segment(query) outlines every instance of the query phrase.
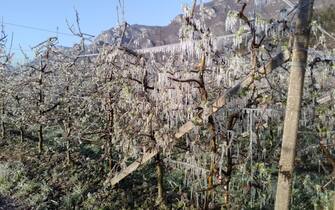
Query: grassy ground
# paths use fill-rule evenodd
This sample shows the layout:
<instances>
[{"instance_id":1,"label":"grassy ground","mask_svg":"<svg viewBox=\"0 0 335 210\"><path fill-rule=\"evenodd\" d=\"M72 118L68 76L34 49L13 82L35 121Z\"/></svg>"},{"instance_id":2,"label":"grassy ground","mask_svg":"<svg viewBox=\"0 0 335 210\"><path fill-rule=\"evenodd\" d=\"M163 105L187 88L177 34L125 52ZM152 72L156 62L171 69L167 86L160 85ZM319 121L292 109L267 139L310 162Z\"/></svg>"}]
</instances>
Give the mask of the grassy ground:
<instances>
[{"instance_id":1,"label":"grassy ground","mask_svg":"<svg viewBox=\"0 0 335 210\"><path fill-rule=\"evenodd\" d=\"M80 208L95 209L93 198L89 196L95 194L103 197L102 192L96 193L102 189L102 184L105 174L103 170L103 165L96 163L97 161L84 156L76 159L72 166L65 165L64 155L56 151L46 151L43 155L38 156L35 149L32 145L27 143L21 144L12 142L8 143L1 142L0 151L0 193L2 197L1 202L5 205L13 205L24 206L23 209L27 209L31 208L38 209L73 209Z\"/></svg>"},{"instance_id":2,"label":"grassy ground","mask_svg":"<svg viewBox=\"0 0 335 210\"><path fill-rule=\"evenodd\" d=\"M34 142L25 142L7 141L0 141L0 209L86 209L145 209L155 206L155 197L156 193L154 173L154 167L149 165L142 171L134 174L115 189L106 188L102 185L106 178L108 171L107 167L98 149L91 146L84 146L73 153L74 162L70 166L65 164L65 153L62 148L47 149L44 154L39 156Z\"/></svg>"}]
</instances>

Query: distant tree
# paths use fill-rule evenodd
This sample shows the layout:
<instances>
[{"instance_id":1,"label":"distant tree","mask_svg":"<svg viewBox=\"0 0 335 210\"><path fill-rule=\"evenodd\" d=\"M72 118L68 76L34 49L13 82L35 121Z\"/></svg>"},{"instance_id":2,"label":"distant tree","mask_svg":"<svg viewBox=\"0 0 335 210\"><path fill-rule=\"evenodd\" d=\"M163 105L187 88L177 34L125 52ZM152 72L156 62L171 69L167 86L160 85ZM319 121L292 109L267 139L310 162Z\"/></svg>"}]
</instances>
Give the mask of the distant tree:
<instances>
[{"instance_id":1,"label":"distant tree","mask_svg":"<svg viewBox=\"0 0 335 210\"><path fill-rule=\"evenodd\" d=\"M56 109L59 104L57 93L58 90L52 89L53 85L53 71L57 70L52 68L52 61L51 57L54 52L57 39L55 38L49 38L49 39L41 43L35 47L36 53L36 60L34 64L27 66L30 72L29 77L24 79L30 81L26 84L29 84L28 88L32 91L28 93L31 94L25 97L30 102L26 103L30 105L29 115L28 119L30 119L32 123L36 125L37 134L38 138L38 151L40 154L43 152L45 136L44 138L44 128L50 123L54 122L54 119L50 113Z\"/></svg>"},{"instance_id":2,"label":"distant tree","mask_svg":"<svg viewBox=\"0 0 335 210\"><path fill-rule=\"evenodd\" d=\"M6 125L5 127L6 119L6 109L8 96L8 92L9 92L6 86L8 83L9 72L9 68L8 65L10 65L11 59L11 57L10 52L6 52L6 46L8 37L5 33L3 25L1 26L0 39L0 103L1 111L0 109L1 117L1 138L4 139L6 135Z\"/></svg>"}]
</instances>

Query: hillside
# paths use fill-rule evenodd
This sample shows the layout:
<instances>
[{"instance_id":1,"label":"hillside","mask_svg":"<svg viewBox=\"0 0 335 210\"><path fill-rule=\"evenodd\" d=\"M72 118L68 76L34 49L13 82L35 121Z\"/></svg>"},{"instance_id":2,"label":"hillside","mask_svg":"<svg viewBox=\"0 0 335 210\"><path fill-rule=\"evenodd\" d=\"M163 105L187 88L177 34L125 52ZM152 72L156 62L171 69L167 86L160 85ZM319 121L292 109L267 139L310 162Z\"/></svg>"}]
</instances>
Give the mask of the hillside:
<instances>
[{"instance_id":1,"label":"hillside","mask_svg":"<svg viewBox=\"0 0 335 210\"><path fill-rule=\"evenodd\" d=\"M179 30L181 26L181 15L177 15L168 26L155 26L135 25L131 25L127 28L124 39L124 45L132 49L137 49L146 48L176 43L179 41ZM235 0L214 0L204 4L204 9L206 16L206 23L208 28L210 29L214 36L219 36L233 33L230 31L226 31L225 26L225 22L228 11L233 10L239 11L241 8L241 3L239 3ZM290 6L282 0L272 0L263 8L256 8L256 12L258 11L261 16L269 20L277 17L279 11L285 8L289 10ZM95 44L99 46L105 43L113 43L118 36L115 28L111 28L98 35L95 40ZM332 3L332 0L316 0L315 7L317 9L321 9L326 7ZM254 8L249 4L246 9L246 14L252 15ZM196 10L196 13L199 13L199 5ZM291 2L298 2L296 0Z\"/></svg>"}]
</instances>

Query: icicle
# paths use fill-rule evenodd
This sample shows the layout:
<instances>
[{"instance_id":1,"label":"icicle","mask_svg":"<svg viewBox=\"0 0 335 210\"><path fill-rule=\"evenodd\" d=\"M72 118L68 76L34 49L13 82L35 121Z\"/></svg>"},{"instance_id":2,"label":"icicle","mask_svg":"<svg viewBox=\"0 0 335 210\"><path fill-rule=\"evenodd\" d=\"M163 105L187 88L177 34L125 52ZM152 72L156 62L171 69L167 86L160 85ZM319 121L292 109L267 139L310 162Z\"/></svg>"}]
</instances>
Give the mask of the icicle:
<instances>
[{"instance_id":1,"label":"icicle","mask_svg":"<svg viewBox=\"0 0 335 210\"><path fill-rule=\"evenodd\" d=\"M320 175L321 169L321 160L318 160L318 172Z\"/></svg>"},{"instance_id":2,"label":"icicle","mask_svg":"<svg viewBox=\"0 0 335 210\"><path fill-rule=\"evenodd\" d=\"M280 18L283 20L287 20L287 18L288 12L286 8L284 8L280 10ZM313 24L312 25L313 27Z\"/></svg>"},{"instance_id":3,"label":"icicle","mask_svg":"<svg viewBox=\"0 0 335 210\"><path fill-rule=\"evenodd\" d=\"M261 9L267 4L267 0L255 0L254 3L256 7L257 8Z\"/></svg>"},{"instance_id":4,"label":"icicle","mask_svg":"<svg viewBox=\"0 0 335 210\"><path fill-rule=\"evenodd\" d=\"M187 171L188 171L186 167L184 170L184 176L183 185L186 186L187 186L187 173L188 175Z\"/></svg>"},{"instance_id":5,"label":"icicle","mask_svg":"<svg viewBox=\"0 0 335 210\"><path fill-rule=\"evenodd\" d=\"M233 46L235 47L239 47L241 44L243 40L242 37L242 35L236 34L236 35L233 40Z\"/></svg>"},{"instance_id":6,"label":"icicle","mask_svg":"<svg viewBox=\"0 0 335 210\"><path fill-rule=\"evenodd\" d=\"M250 153L250 167L251 179L253 179L253 168L252 170L253 164L253 112L252 110L248 110L249 118L250 140L250 147L249 145Z\"/></svg>"},{"instance_id":7,"label":"icicle","mask_svg":"<svg viewBox=\"0 0 335 210\"><path fill-rule=\"evenodd\" d=\"M229 11L226 18L225 25L226 31L234 31L236 24L238 21L237 12L231 11Z\"/></svg>"},{"instance_id":8,"label":"icicle","mask_svg":"<svg viewBox=\"0 0 335 210\"><path fill-rule=\"evenodd\" d=\"M267 151L265 147L264 147L262 151L262 159L265 160L266 159Z\"/></svg>"}]
</instances>

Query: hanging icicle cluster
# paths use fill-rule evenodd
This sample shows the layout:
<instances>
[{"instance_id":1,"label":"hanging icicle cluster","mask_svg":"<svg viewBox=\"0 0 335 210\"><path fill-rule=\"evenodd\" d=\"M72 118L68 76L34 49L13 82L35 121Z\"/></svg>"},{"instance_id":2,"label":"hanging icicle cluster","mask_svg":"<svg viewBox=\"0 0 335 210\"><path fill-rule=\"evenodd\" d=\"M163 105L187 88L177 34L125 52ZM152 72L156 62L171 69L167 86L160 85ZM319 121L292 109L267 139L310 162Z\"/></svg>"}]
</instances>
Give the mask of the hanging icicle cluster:
<instances>
[{"instance_id":1,"label":"hanging icicle cluster","mask_svg":"<svg viewBox=\"0 0 335 210\"><path fill-rule=\"evenodd\" d=\"M254 4L257 9L262 9L268 2L268 0L254 0Z\"/></svg>"},{"instance_id":2,"label":"hanging icicle cluster","mask_svg":"<svg viewBox=\"0 0 335 210\"><path fill-rule=\"evenodd\" d=\"M227 16L225 22L225 27L226 31L230 31L234 32L239 27L238 24L239 23L238 12L234 11L229 11L227 14Z\"/></svg>"}]
</instances>

